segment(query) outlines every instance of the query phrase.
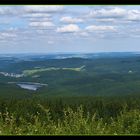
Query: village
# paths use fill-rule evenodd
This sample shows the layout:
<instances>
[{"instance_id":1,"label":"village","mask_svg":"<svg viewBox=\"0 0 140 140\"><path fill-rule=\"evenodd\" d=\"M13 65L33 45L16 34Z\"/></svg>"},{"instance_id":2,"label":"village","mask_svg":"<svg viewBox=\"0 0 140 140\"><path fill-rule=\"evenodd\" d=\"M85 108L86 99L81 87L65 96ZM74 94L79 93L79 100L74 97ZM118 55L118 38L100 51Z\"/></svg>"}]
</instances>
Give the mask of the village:
<instances>
[{"instance_id":1,"label":"village","mask_svg":"<svg viewBox=\"0 0 140 140\"><path fill-rule=\"evenodd\" d=\"M18 78L23 77L23 74L19 74L11 73L4 72L0 72L0 74L1 74L7 77L11 77Z\"/></svg>"}]
</instances>

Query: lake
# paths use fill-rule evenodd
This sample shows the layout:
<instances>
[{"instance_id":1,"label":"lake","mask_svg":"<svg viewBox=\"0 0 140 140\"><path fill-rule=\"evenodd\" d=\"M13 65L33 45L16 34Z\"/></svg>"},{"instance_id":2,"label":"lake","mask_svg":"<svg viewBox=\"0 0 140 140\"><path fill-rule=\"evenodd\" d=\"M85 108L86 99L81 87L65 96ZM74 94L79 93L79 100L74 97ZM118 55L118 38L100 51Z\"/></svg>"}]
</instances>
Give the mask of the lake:
<instances>
[{"instance_id":1,"label":"lake","mask_svg":"<svg viewBox=\"0 0 140 140\"><path fill-rule=\"evenodd\" d=\"M47 86L47 84L38 83L30 82L10 82L8 83L15 84L21 88L29 90L31 90L35 91L40 88L44 86Z\"/></svg>"}]
</instances>

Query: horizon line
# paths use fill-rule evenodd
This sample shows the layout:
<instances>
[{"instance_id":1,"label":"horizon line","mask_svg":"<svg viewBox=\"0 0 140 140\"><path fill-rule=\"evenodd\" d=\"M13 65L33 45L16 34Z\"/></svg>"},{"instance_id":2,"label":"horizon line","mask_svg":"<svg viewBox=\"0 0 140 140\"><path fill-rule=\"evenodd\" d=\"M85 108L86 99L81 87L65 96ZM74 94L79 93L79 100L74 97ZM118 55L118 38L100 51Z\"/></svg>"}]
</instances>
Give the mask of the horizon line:
<instances>
[{"instance_id":1,"label":"horizon line","mask_svg":"<svg viewBox=\"0 0 140 140\"><path fill-rule=\"evenodd\" d=\"M98 52L51 52L47 53L41 52L25 52L21 53L23 52L19 53L8 53L10 52L6 53L0 53L0 55L10 55L14 54L12 55L17 54L88 54L101 53L140 53L140 51L100 51Z\"/></svg>"}]
</instances>

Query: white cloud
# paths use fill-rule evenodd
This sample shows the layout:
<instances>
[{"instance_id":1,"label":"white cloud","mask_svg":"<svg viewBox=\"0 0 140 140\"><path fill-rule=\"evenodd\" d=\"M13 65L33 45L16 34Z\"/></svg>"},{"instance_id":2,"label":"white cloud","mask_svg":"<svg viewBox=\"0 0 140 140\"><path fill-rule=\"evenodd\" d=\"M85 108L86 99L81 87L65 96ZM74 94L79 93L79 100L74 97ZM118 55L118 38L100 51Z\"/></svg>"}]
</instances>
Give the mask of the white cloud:
<instances>
[{"instance_id":1,"label":"white cloud","mask_svg":"<svg viewBox=\"0 0 140 140\"><path fill-rule=\"evenodd\" d=\"M96 20L96 21L101 22L115 22L115 19L113 18L99 18L97 19Z\"/></svg>"},{"instance_id":2,"label":"white cloud","mask_svg":"<svg viewBox=\"0 0 140 140\"><path fill-rule=\"evenodd\" d=\"M70 24L65 26L59 27L58 27L56 31L58 32L65 33L69 33L76 32L80 31L80 29L78 25L74 24Z\"/></svg>"},{"instance_id":3,"label":"white cloud","mask_svg":"<svg viewBox=\"0 0 140 140\"><path fill-rule=\"evenodd\" d=\"M95 10L91 10L88 16L86 17L91 18L97 19L96 20L96 21L101 22L110 22L125 23L135 21L140 21L140 10L136 9L132 9L130 10L117 7L112 8L101 9Z\"/></svg>"},{"instance_id":4,"label":"white cloud","mask_svg":"<svg viewBox=\"0 0 140 140\"><path fill-rule=\"evenodd\" d=\"M134 21L140 21L140 11L138 10L129 10L127 15L126 18L127 20Z\"/></svg>"},{"instance_id":5,"label":"white cloud","mask_svg":"<svg viewBox=\"0 0 140 140\"><path fill-rule=\"evenodd\" d=\"M140 13L140 9L134 7L130 8L130 7L125 8L124 6L120 7L104 6L97 9L96 7L91 9L90 14L88 8L68 7L58 6L0 6L0 19L2 31L0 31L0 40L11 40L15 39L18 42L17 40L25 40L27 41L36 39L45 40L49 44L53 44L53 43L57 44L56 39L57 41L64 40L64 41L71 40L77 38L81 39L106 38L115 38L130 37L130 35L134 37L140 37L140 31L134 29L139 29ZM8 29L13 26L15 28ZM73 33L71 34L64 34L66 33ZM73 9L77 9L74 12ZM65 33L60 35L59 33ZM69 8L66 10L64 9ZM138 21L138 23L135 22ZM82 23L82 27L81 24L79 24ZM9 29L9 31L6 30Z\"/></svg>"},{"instance_id":6,"label":"white cloud","mask_svg":"<svg viewBox=\"0 0 140 140\"><path fill-rule=\"evenodd\" d=\"M49 13L55 13L63 11L63 8L65 7L61 6L53 6L55 5L43 6L44 5L38 6L33 5L31 6L1 6L0 9L0 15L8 15L12 14L13 15L17 15L19 16L24 15L26 17L48 17L49 15Z\"/></svg>"},{"instance_id":7,"label":"white cloud","mask_svg":"<svg viewBox=\"0 0 140 140\"><path fill-rule=\"evenodd\" d=\"M64 6L63 8L63 6L56 6L52 5L46 6L47 5L43 6L44 5L38 6L33 5L31 6L1 6L0 9L0 15L6 15L13 14L18 15L29 14L31 14L26 16L38 17L43 15L42 14L44 15L42 16L46 16L50 15L47 13L52 13L56 12L55 13L63 11Z\"/></svg>"},{"instance_id":8,"label":"white cloud","mask_svg":"<svg viewBox=\"0 0 140 140\"><path fill-rule=\"evenodd\" d=\"M89 27L88 25L85 29L90 32L97 31L115 31L116 30L114 26L102 26L90 25Z\"/></svg>"},{"instance_id":9,"label":"white cloud","mask_svg":"<svg viewBox=\"0 0 140 140\"><path fill-rule=\"evenodd\" d=\"M5 39L14 38L18 36L14 33L10 32L0 32L0 39L3 39L1 40Z\"/></svg>"},{"instance_id":10,"label":"white cloud","mask_svg":"<svg viewBox=\"0 0 140 140\"><path fill-rule=\"evenodd\" d=\"M62 11L63 10L63 6L55 6L49 5L51 6L24 6L24 11L27 12L31 13L38 12L43 12L41 13L48 12L55 12Z\"/></svg>"},{"instance_id":11,"label":"white cloud","mask_svg":"<svg viewBox=\"0 0 140 140\"><path fill-rule=\"evenodd\" d=\"M14 8L11 6L12 7L8 6L4 6L0 7L0 15L2 15L15 14L17 12L16 9L17 8Z\"/></svg>"},{"instance_id":12,"label":"white cloud","mask_svg":"<svg viewBox=\"0 0 140 140\"><path fill-rule=\"evenodd\" d=\"M51 27L55 25L51 22L47 21L48 22L30 22L29 25L33 27L38 27L42 28L47 27Z\"/></svg>"},{"instance_id":13,"label":"white cloud","mask_svg":"<svg viewBox=\"0 0 140 140\"><path fill-rule=\"evenodd\" d=\"M59 20L62 22L67 23L76 23L83 22L83 19L77 18L73 18L69 16L65 16L67 17L63 17Z\"/></svg>"},{"instance_id":14,"label":"white cloud","mask_svg":"<svg viewBox=\"0 0 140 140\"><path fill-rule=\"evenodd\" d=\"M42 18L43 16L43 18L47 17L47 18L51 16L50 14L46 13L30 13L23 15L23 17L32 18Z\"/></svg>"},{"instance_id":15,"label":"white cloud","mask_svg":"<svg viewBox=\"0 0 140 140\"><path fill-rule=\"evenodd\" d=\"M111 17L115 18L124 17L126 15L127 11L125 9L117 7L110 9L106 9L94 10L90 11L90 12L89 16L91 17L102 18L104 17L109 18L113 18Z\"/></svg>"},{"instance_id":16,"label":"white cloud","mask_svg":"<svg viewBox=\"0 0 140 140\"><path fill-rule=\"evenodd\" d=\"M40 19L34 18L29 18L29 21L32 22L38 22L39 19L39 22L44 22L48 21L51 22L51 19L49 18L38 18Z\"/></svg>"}]
</instances>

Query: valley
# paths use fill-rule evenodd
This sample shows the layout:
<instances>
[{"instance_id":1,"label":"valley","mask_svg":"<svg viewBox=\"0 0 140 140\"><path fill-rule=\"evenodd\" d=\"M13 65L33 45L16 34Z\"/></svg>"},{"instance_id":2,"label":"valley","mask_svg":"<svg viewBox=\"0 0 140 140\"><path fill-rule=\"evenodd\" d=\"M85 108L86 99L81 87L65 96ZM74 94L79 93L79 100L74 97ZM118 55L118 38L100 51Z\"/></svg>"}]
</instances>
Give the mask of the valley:
<instances>
[{"instance_id":1,"label":"valley","mask_svg":"<svg viewBox=\"0 0 140 140\"><path fill-rule=\"evenodd\" d=\"M1 64L0 69L0 81L1 85L4 84L8 87L8 82L15 82L19 83L24 82L30 82L37 83L48 84L48 87L40 88L34 91L38 92L37 96L38 95L43 97L54 96L120 96L138 94L140 93L140 87L139 89L140 81L140 55L136 53L101 53L97 54L83 54L79 55L69 54L59 54L59 59L57 54L47 55L22 55L15 55L7 57L0 57ZM17 90L21 92L16 86L10 85L12 96L16 98L13 91ZM3 93L4 86L0 88L0 95L3 94L7 97L7 93Z\"/></svg>"},{"instance_id":2,"label":"valley","mask_svg":"<svg viewBox=\"0 0 140 140\"><path fill-rule=\"evenodd\" d=\"M83 54L74 54L30 55L25 55L0 56L0 125L0 132L3 134L32 134L30 135L38 134L43 134L47 135L52 134L66 135L75 134L89 135L98 134L102 135L107 134L117 135L124 134L139 134L139 127L140 113L139 109L140 105L140 55L134 52L130 53L124 52L126 53L115 53Z\"/></svg>"}]
</instances>

